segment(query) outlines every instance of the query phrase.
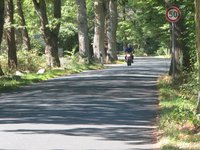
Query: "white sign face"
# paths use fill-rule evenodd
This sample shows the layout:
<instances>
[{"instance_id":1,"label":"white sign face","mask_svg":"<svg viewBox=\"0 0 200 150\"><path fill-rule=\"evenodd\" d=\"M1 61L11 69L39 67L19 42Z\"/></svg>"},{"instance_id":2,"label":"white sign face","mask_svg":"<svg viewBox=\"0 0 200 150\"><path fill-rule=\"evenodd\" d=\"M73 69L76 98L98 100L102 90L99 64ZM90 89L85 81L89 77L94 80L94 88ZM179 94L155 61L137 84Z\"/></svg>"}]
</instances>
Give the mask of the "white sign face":
<instances>
[{"instance_id":1,"label":"white sign face","mask_svg":"<svg viewBox=\"0 0 200 150\"><path fill-rule=\"evenodd\" d=\"M168 8L166 12L166 19L171 22L178 22L180 19L181 13L178 7L173 6L169 8Z\"/></svg>"}]
</instances>

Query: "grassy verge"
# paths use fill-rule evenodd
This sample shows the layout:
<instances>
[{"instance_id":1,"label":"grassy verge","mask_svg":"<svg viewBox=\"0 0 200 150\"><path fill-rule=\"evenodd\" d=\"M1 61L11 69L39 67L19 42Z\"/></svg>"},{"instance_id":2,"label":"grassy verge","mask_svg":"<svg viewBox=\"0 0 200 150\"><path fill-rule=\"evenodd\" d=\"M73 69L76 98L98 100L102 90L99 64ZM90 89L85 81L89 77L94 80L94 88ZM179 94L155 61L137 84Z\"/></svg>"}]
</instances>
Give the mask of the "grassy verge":
<instances>
[{"instance_id":1,"label":"grassy verge","mask_svg":"<svg viewBox=\"0 0 200 150\"><path fill-rule=\"evenodd\" d=\"M188 88L181 88L181 86L176 86L179 84L173 84L171 78L167 76L163 76L165 77L160 78L159 82L160 96L160 107L159 128L160 142L161 146L161 150L179 150L177 149L186 150L199 150L200 148L200 136L199 127L200 123L196 116L195 112L196 106L196 96L191 97L193 95L191 91L187 91L190 89Z\"/></svg>"},{"instance_id":2,"label":"grassy verge","mask_svg":"<svg viewBox=\"0 0 200 150\"><path fill-rule=\"evenodd\" d=\"M26 85L37 82L45 80L56 77L66 75L68 75L84 71L85 70L94 70L104 68L102 65L94 64L90 65L84 64L77 64L72 67L67 69L57 69L47 70L44 74L30 73L25 74L22 76L17 76L13 75L0 77L0 92L6 92L19 87L19 86Z\"/></svg>"}]
</instances>

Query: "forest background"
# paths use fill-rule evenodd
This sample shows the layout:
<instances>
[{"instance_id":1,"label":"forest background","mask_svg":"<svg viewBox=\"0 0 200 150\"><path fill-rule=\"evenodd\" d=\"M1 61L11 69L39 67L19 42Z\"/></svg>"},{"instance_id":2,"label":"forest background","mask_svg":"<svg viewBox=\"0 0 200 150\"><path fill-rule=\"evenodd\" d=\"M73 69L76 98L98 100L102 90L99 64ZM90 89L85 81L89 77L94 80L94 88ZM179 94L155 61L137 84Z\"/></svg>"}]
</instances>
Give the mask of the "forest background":
<instances>
[{"instance_id":1,"label":"forest background","mask_svg":"<svg viewBox=\"0 0 200 150\"><path fill-rule=\"evenodd\" d=\"M12 54L8 54L8 59L10 59L6 65L1 58L1 65L5 73L8 73L5 69L7 65L11 68L16 69L14 68L23 69L19 67L21 63L17 62L17 58L14 53L23 51L32 52L28 50L33 50L40 54L52 55L55 62L55 64L48 63L49 66L60 66L57 56L58 50L59 48L59 55L63 56L74 50L84 57L95 57L99 59L99 52L104 56L104 62L116 60L116 56L111 58L111 60L107 59L111 48L109 47L110 41L109 35L114 36L116 48L111 51L123 52L123 45L132 44L138 53L150 55L153 54L168 54L170 50L170 23L166 22L165 15L167 5L165 1L130 1L126 0L96 1L75 1L71 0L63 1L57 0L59 1L16 0L12 1L7 0L5 3L4 15L5 21L3 32L3 39L1 45L1 55L3 55L10 50ZM182 23L186 29L183 37L187 38L194 39L194 12L194 4L190 2L181 5L181 8L186 15L188 17L181 20L187 23ZM89 47L85 50L80 51L78 37L80 29L83 29L85 23L87 24L86 31L82 31L82 33L87 32ZM98 41L103 42L103 48L95 49L95 38L98 33L94 33L102 26L104 35L97 35L103 38ZM195 55L195 40L181 39L188 42L181 42L191 50L186 49L189 52L193 50ZM56 46L56 50L48 50L47 45L50 47ZM55 39L48 41L47 37L51 38L52 35ZM8 36L13 38L12 40L8 41ZM98 22L97 17L103 20ZM51 44L53 40L57 44ZM82 18L87 22L81 21ZM3 7L3 0L1 3ZM53 54L46 54L49 52ZM80 28L79 25L83 25ZM14 43L8 43L14 41Z\"/></svg>"}]
</instances>

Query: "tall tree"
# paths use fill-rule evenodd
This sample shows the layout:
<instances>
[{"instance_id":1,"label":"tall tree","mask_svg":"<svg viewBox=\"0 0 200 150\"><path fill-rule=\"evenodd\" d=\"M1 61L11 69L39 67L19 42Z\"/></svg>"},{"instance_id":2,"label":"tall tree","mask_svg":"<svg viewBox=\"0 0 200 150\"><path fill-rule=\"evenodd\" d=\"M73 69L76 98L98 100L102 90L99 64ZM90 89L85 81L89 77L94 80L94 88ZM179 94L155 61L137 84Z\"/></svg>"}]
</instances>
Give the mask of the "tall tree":
<instances>
[{"instance_id":1,"label":"tall tree","mask_svg":"<svg viewBox=\"0 0 200 150\"><path fill-rule=\"evenodd\" d=\"M26 21L25 20L23 11L22 6L22 1L21 0L17 0L17 8L20 19L20 21L22 28L22 35L23 43L28 51L29 50L31 49L30 39L28 33L28 31L26 25Z\"/></svg>"},{"instance_id":2,"label":"tall tree","mask_svg":"<svg viewBox=\"0 0 200 150\"><path fill-rule=\"evenodd\" d=\"M89 51L89 46L88 29L87 17L86 10L86 1L84 0L76 0L76 1L78 8L77 18L78 22L78 27L79 43L79 53L82 57L86 57L90 63L91 57L91 53Z\"/></svg>"},{"instance_id":3,"label":"tall tree","mask_svg":"<svg viewBox=\"0 0 200 150\"><path fill-rule=\"evenodd\" d=\"M171 39L171 43L175 43L174 44L174 49L172 49L172 56L170 68L169 73L169 75L174 75L174 77L178 75L180 75L181 69L181 59L180 61L181 54L181 50L180 35L181 37L180 25L177 23L171 23L171 36L172 34ZM165 0L166 7L168 8L172 6L174 6L174 4L172 4L168 1L170 0ZM171 44L172 47L173 44Z\"/></svg>"},{"instance_id":4,"label":"tall tree","mask_svg":"<svg viewBox=\"0 0 200 150\"><path fill-rule=\"evenodd\" d=\"M45 52L47 56L47 60L48 66L52 67L57 66L55 67L60 67L60 62L58 54L58 35L60 27L60 23L59 19L61 18L61 0L53 0L53 14L54 20L56 23L51 27L50 28L49 21L47 14L47 11L46 0L33 0L34 6L36 10L38 17L39 15L41 26L41 31L46 45L45 48Z\"/></svg>"},{"instance_id":5,"label":"tall tree","mask_svg":"<svg viewBox=\"0 0 200 150\"><path fill-rule=\"evenodd\" d=\"M0 3L0 50L1 48L1 44L3 32L4 20L4 8L5 4L4 6L4 0L1 0ZM3 71L1 67L1 62L0 64L0 76L4 75Z\"/></svg>"},{"instance_id":6,"label":"tall tree","mask_svg":"<svg viewBox=\"0 0 200 150\"><path fill-rule=\"evenodd\" d=\"M200 82L200 2L199 0L195 0L195 15L196 31L196 46L198 61L198 66L199 80ZM197 109L197 113L200 114L200 101L199 99ZM199 84L199 88L200 90L200 86Z\"/></svg>"},{"instance_id":7,"label":"tall tree","mask_svg":"<svg viewBox=\"0 0 200 150\"><path fill-rule=\"evenodd\" d=\"M15 30L13 26L14 20L13 15L14 17L14 9L13 0L7 0L6 3L6 17L5 21L8 27L7 26L6 32L6 36L8 47L8 64L9 68L14 69L18 68L17 67L17 62L16 47L15 34Z\"/></svg>"},{"instance_id":8,"label":"tall tree","mask_svg":"<svg viewBox=\"0 0 200 150\"><path fill-rule=\"evenodd\" d=\"M4 18L4 8L5 4L4 6L4 0L1 0L0 3L0 46L1 44L3 32Z\"/></svg>"},{"instance_id":9,"label":"tall tree","mask_svg":"<svg viewBox=\"0 0 200 150\"><path fill-rule=\"evenodd\" d=\"M104 0L95 0L94 3L95 19L95 27L94 40L93 45L94 57L100 60L101 58L103 63L106 59L106 55L104 47L105 31L105 15L106 9L105 11L106 7L106 1Z\"/></svg>"},{"instance_id":10,"label":"tall tree","mask_svg":"<svg viewBox=\"0 0 200 150\"><path fill-rule=\"evenodd\" d=\"M194 20L194 13L190 13L193 12L194 12L194 3L187 1L184 2L176 1L176 4L178 8L180 5L181 13L181 18L179 22L178 22L176 26L177 40L177 46L179 46L180 51L178 52L181 52L180 59L180 66L179 64L180 68L179 71L183 71L181 70L183 69L188 72L193 70L193 64L195 64L195 60L196 60L194 49L196 48L194 47L195 43L194 40L190 40L195 38L194 33L195 29Z\"/></svg>"},{"instance_id":11,"label":"tall tree","mask_svg":"<svg viewBox=\"0 0 200 150\"><path fill-rule=\"evenodd\" d=\"M108 61L112 61L117 60L117 47L116 38L117 24L118 20L117 19L117 0L109 0L109 7L108 12L109 10L108 25L107 33L108 41L108 49L107 53L108 57Z\"/></svg>"},{"instance_id":12,"label":"tall tree","mask_svg":"<svg viewBox=\"0 0 200 150\"><path fill-rule=\"evenodd\" d=\"M173 75L173 72L175 76L180 75L180 74L182 70L181 63L182 59L181 61L181 56L182 52L181 45L182 44L180 40L181 35L180 26L176 23L174 23L174 40L173 38L175 46L174 48L174 52L172 52L172 56L170 68L169 73L169 75ZM172 40L171 42L173 42Z\"/></svg>"}]
</instances>

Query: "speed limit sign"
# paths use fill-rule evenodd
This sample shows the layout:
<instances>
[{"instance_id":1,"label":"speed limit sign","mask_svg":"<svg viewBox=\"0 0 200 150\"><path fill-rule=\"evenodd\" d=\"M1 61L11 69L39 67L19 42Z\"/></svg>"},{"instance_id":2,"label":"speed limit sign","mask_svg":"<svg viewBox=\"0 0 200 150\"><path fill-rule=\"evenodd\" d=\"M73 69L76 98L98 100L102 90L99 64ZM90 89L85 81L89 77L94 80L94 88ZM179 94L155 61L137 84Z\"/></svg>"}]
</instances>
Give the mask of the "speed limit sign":
<instances>
[{"instance_id":1,"label":"speed limit sign","mask_svg":"<svg viewBox=\"0 0 200 150\"><path fill-rule=\"evenodd\" d=\"M179 21L181 17L181 13L179 8L175 6L171 6L167 9L166 14L166 19L170 22L178 22Z\"/></svg>"}]
</instances>

